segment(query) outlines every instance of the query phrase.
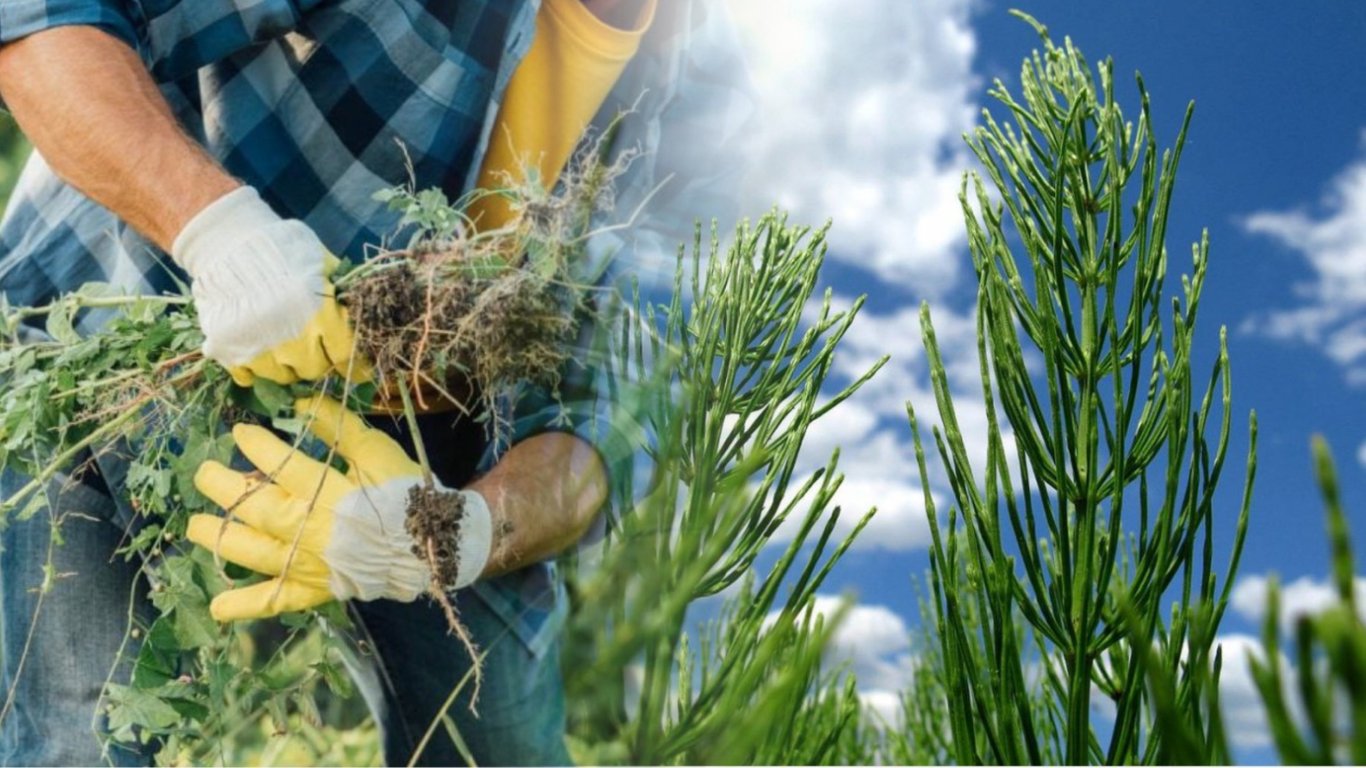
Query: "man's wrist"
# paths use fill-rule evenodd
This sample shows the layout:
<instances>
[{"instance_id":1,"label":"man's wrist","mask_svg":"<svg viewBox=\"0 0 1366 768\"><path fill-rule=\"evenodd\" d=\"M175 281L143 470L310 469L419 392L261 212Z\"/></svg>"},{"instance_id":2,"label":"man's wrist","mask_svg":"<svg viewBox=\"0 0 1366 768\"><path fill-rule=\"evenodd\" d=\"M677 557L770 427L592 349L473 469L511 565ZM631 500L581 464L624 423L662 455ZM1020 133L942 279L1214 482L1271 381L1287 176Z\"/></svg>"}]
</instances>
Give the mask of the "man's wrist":
<instances>
[{"instance_id":1,"label":"man's wrist","mask_svg":"<svg viewBox=\"0 0 1366 768\"><path fill-rule=\"evenodd\" d=\"M210 207L227 196L244 187L243 183L216 165L205 156L200 167L188 173L189 178L184 178L179 186L184 194L164 198L168 206L158 220L149 226L147 236L170 254L174 251L176 241L192 221Z\"/></svg>"}]
</instances>

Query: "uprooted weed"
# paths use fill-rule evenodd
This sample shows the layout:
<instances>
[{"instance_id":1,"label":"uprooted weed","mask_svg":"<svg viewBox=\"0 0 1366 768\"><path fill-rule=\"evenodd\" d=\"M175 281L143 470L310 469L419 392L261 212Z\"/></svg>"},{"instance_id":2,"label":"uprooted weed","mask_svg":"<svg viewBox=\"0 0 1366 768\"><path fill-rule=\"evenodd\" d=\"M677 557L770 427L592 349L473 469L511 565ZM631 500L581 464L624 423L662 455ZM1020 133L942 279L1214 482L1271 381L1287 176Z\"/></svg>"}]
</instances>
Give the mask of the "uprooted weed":
<instances>
[{"instance_id":1,"label":"uprooted weed","mask_svg":"<svg viewBox=\"0 0 1366 768\"><path fill-rule=\"evenodd\" d=\"M611 183L634 158L629 152L612 165L600 163L600 141L572 161L552 193L531 179L494 194L507 195L513 221L502 228L479 232L463 212L477 197L449 205L438 190L388 189L380 198L404 213L403 224L416 224L418 231L405 249L385 251L338 280L338 297L349 310L359 353L372 365L383 399L392 404L396 390L402 396L407 414L445 405L486 416L490 440L503 441L497 410L498 398L524 383L555 390L578 326L588 289L577 281L574 261L582 254L591 220L614 207ZM464 516L462 496L436 488L428 471L428 482L409 495L406 526L415 543L413 552L427 561L432 573L431 596L442 606L452 632L462 640L474 661L474 702L482 682L481 656L446 593L461 567L456 546Z\"/></svg>"},{"instance_id":2,"label":"uprooted weed","mask_svg":"<svg viewBox=\"0 0 1366 768\"><path fill-rule=\"evenodd\" d=\"M382 267L349 285L341 297L353 316L359 351L372 362L381 381L391 381L402 375L419 384L415 395L423 398L423 390L434 390L465 411L476 405L491 405L491 399L506 387L522 382L554 387L575 329L575 300L564 288L569 278L558 270L550 275L520 267L489 267L480 253L481 266L472 267L470 247L454 246L437 251L402 251L384 255Z\"/></svg>"},{"instance_id":3,"label":"uprooted weed","mask_svg":"<svg viewBox=\"0 0 1366 768\"><path fill-rule=\"evenodd\" d=\"M373 364L376 375L391 395L398 379L409 379L419 408L432 408L425 398L433 392L460 410L492 413L498 397L523 382L554 389L570 351L587 291L574 269L595 215L610 212L615 204L611 183L635 157L628 151L610 165L601 162L602 138L572 160L555 190L544 190L534 178L519 182L506 178L507 190L481 192L450 205L437 189L416 193L412 188L387 190L379 197L404 214L403 223L418 228L405 249L387 250L338 281L339 297L350 313L360 353ZM481 195L504 195L514 215L511 224L489 231L478 231L464 212Z\"/></svg>"}]
</instances>

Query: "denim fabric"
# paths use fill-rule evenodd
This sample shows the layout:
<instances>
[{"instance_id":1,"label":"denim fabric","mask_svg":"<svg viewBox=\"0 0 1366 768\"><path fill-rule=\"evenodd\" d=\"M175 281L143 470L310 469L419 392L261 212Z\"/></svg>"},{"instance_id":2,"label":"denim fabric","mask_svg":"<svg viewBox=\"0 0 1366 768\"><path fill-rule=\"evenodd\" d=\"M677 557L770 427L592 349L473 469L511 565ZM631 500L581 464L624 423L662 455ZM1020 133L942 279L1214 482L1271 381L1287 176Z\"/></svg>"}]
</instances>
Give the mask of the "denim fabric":
<instances>
[{"instance_id":1,"label":"denim fabric","mask_svg":"<svg viewBox=\"0 0 1366 768\"><path fill-rule=\"evenodd\" d=\"M132 671L126 663L114 670L116 660L136 658L138 642L132 639L123 656L118 653L129 628L130 610L139 613L144 627L154 616L146 594L146 580L138 578L138 566L114 555L130 521L118 519L118 509L100 488L64 477L55 480L48 486L49 509L24 522L12 522L0 535L0 598L3 602L3 649L0 653L4 694L11 700L0 724L0 765L142 765L150 762L150 753L115 748L103 756L96 707L111 669L116 681L126 682ZM28 480L12 471L0 472L0 497L12 494ZM45 593L41 592L50 545L54 577ZM59 520L60 542L53 540L51 522L54 514Z\"/></svg>"},{"instance_id":2,"label":"denim fabric","mask_svg":"<svg viewBox=\"0 0 1366 768\"><path fill-rule=\"evenodd\" d=\"M538 657L510 632L509 625L484 602L464 589L456 594L453 603L481 653L485 653L483 680L474 711L469 707L474 681L465 679L470 669L470 656L461 642L450 633L442 609L426 598L412 603L381 601L352 603L352 613L357 619L349 647L355 650L344 659L381 726L385 762L389 765L464 765L468 763L439 718L444 710L478 766L571 765L565 742L565 699L559 663L559 637ZM430 737L414 761L414 752L431 730ZM447 701L458 686L461 691L448 705Z\"/></svg>"}]
</instances>

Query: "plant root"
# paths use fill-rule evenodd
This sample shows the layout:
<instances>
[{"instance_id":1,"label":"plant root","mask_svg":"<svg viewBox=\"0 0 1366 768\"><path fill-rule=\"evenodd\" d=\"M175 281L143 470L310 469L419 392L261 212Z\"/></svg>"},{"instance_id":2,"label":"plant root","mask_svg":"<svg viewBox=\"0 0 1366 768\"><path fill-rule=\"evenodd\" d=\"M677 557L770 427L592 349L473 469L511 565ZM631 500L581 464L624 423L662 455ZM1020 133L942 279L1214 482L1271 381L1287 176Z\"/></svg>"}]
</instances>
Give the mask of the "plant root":
<instances>
[{"instance_id":1,"label":"plant root","mask_svg":"<svg viewBox=\"0 0 1366 768\"><path fill-rule=\"evenodd\" d=\"M474 672L474 687L470 702L471 711L475 710L483 680L482 660L478 647L468 629L461 621L448 592L457 582L461 563L457 546L465 513L463 496L457 491L443 491L427 485L417 485L409 493L405 528L414 541L412 552L427 563L432 573L429 593L443 610L451 633L459 639L469 653Z\"/></svg>"},{"instance_id":2,"label":"plant root","mask_svg":"<svg viewBox=\"0 0 1366 768\"><path fill-rule=\"evenodd\" d=\"M378 380L391 386L401 373L411 380L432 383L419 389L441 392L464 412L490 411L497 398L522 383L556 387L577 326L575 303L564 288L565 276L507 264L490 243L477 245L458 241L437 250L412 250L387 253L379 266L346 286L340 298L350 311L356 331L358 351L374 365Z\"/></svg>"}]
</instances>

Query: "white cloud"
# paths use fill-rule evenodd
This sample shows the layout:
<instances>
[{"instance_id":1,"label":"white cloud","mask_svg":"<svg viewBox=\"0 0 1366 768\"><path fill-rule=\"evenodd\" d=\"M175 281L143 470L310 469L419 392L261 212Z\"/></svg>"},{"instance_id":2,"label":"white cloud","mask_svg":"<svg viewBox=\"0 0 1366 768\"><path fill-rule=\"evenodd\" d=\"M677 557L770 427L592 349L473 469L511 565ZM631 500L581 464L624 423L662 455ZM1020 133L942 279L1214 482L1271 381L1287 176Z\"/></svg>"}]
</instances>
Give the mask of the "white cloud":
<instances>
[{"instance_id":1,"label":"white cloud","mask_svg":"<svg viewBox=\"0 0 1366 768\"><path fill-rule=\"evenodd\" d=\"M1301 577L1291 582L1282 584L1280 588L1281 620L1283 633L1290 633L1299 617L1316 615L1339 603L1336 588L1326 580L1307 577ZM1260 624L1266 614L1269 580L1267 576L1259 574L1240 577L1230 597L1230 603L1234 610L1249 621ZM1359 609L1366 621L1366 577L1357 577L1355 585Z\"/></svg>"},{"instance_id":2,"label":"white cloud","mask_svg":"<svg viewBox=\"0 0 1366 768\"><path fill-rule=\"evenodd\" d=\"M869 690L882 689L899 690L908 684L913 669L910 630L904 619L891 609L881 605L851 602L826 647L824 661L829 669L843 664L856 676L861 688ZM832 595L817 595L813 601L814 614L831 621L851 599ZM767 629L781 613L775 610L766 617L763 626Z\"/></svg>"},{"instance_id":3,"label":"white cloud","mask_svg":"<svg viewBox=\"0 0 1366 768\"><path fill-rule=\"evenodd\" d=\"M1222 648L1223 660L1219 688L1225 730L1234 749L1259 749L1269 747L1271 743L1265 712L1258 690L1251 674L1250 659L1265 657L1260 641L1249 635L1241 634L1220 635L1216 640L1216 645ZM1280 661L1283 673L1293 687L1293 669L1282 653Z\"/></svg>"},{"instance_id":4,"label":"white cloud","mask_svg":"<svg viewBox=\"0 0 1366 768\"><path fill-rule=\"evenodd\" d=\"M1357 456L1359 463L1364 467L1366 467L1366 442L1363 442L1359 449L1358 448Z\"/></svg>"},{"instance_id":5,"label":"white cloud","mask_svg":"<svg viewBox=\"0 0 1366 768\"><path fill-rule=\"evenodd\" d=\"M1245 218L1244 227L1249 232L1270 237L1303 256L1314 274L1310 281L1294 286L1300 305L1256 315L1243 324L1245 329L1282 339L1315 345L1345 370L1349 382L1366 385L1366 156L1335 177L1317 212L1304 210L1257 212Z\"/></svg>"},{"instance_id":6,"label":"white cloud","mask_svg":"<svg viewBox=\"0 0 1366 768\"><path fill-rule=\"evenodd\" d=\"M878 511L853 546L858 549L884 549L898 551L921 548L929 544L929 531L924 504L924 497L904 421L891 427L881 426L880 414L856 396L817 421L807 435L799 461L800 479L793 484L799 486L816 470L825 467L833 451L838 447L840 455L837 471L845 477L829 507L841 506L841 517L836 529L836 536L847 535L870 509L876 507ZM774 535L774 543L791 542L801 521L798 512L794 513Z\"/></svg>"},{"instance_id":7,"label":"white cloud","mask_svg":"<svg viewBox=\"0 0 1366 768\"><path fill-rule=\"evenodd\" d=\"M829 257L869 269L880 281L873 289L904 295L906 309L878 314L864 312L852 325L836 358L835 379L847 382L861 375L883 354L893 357L881 373L810 431L803 452L801 472L808 474L825 465L834 447L842 448L839 469L846 476L835 502L843 507L842 528L845 533L874 505L879 512L854 546L902 550L924 547L929 541L921 480L912 448L904 404L910 399L920 417L936 499L948 498L930 428L938 419L920 338L918 304L921 297L934 300L934 320L955 396L968 453L979 469L985 466L986 429L971 312L948 306L946 294L966 272L967 258L958 191L961 173L971 164L960 135L974 126L979 82L972 69L977 42L969 20L976 0L852 0L842 3L802 0L784 3L780 14L764 0L729 0L741 28L765 120L757 152L758 207L777 202L801 222L818 223L833 217ZM794 520L775 539L790 541ZM852 299L838 295L836 308L848 308Z\"/></svg>"},{"instance_id":8,"label":"white cloud","mask_svg":"<svg viewBox=\"0 0 1366 768\"><path fill-rule=\"evenodd\" d=\"M885 723L891 730L899 730L903 719L903 705L900 693L887 690L872 690L858 693L865 712L876 722Z\"/></svg>"},{"instance_id":9,"label":"white cloud","mask_svg":"<svg viewBox=\"0 0 1366 768\"><path fill-rule=\"evenodd\" d=\"M857 679L859 696L864 706L892 724L900 722L900 692L907 687L914 671L914 657L911 652L910 629L902 618L887 606L855 603L845 613L825 650L824 661L829 670L843 664ZM818 594L814 601L814 612L829 619L834 617L846 602L846 598ZM764 626L769 625L777 616L776 612L768 616Z\"/></svg>"},{"instance_id":10,"label":"white cloud","mask_svg":"<svg viewBox=\"0 0 1366 768\"><path fill-rule=\"evenodd\" d=\"M832 255L874 271L885 281L919 295L939 295L954 283L961 261L957 255L964 238L957 195L961 172L969 163L960 136L974 124L977 81L971 69L977 41L969 23L971 0L849 0L837 3L820 0L788 0L777 14L768 0L731 0L731 7L742 28L766 124L758 153L757 182L761 208L776 202L810 224L833 218Z\"/></svg>"}]
</instances>

